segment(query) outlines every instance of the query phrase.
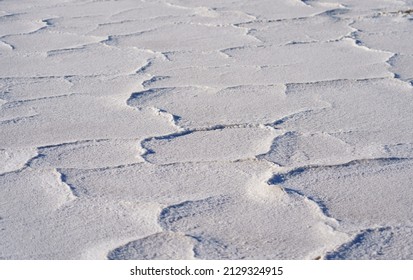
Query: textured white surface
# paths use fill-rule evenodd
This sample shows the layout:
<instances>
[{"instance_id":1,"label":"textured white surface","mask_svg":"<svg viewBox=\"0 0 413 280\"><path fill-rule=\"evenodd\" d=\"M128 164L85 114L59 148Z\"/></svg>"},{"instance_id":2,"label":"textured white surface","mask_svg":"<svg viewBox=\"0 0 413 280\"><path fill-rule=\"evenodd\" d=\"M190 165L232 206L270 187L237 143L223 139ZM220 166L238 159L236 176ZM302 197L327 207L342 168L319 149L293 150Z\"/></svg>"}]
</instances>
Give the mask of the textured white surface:
<instances>
[{"instance_id":1,"label":"textured white surface","mask_svg":"<svg viewBox=\"0 0 413 280\"><path fill-rule=\"evenodd\" d=\"M413 1L369 0L365 1L345 0L233 0L108 0L2 0L0 8L0 259L413 259L413 197Z\"/></svg>"}]
</instances>

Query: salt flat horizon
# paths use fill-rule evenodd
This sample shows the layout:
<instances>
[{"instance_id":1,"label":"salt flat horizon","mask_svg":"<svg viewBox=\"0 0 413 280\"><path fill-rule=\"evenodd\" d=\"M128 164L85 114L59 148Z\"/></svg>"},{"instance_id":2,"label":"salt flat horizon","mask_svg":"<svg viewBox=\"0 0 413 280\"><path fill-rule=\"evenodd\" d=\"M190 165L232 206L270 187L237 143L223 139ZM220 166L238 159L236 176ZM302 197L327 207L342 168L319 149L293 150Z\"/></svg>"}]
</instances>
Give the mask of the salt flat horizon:
<instances>
[{"instance_id":1,"label":"salt flat horizon","mask_svg":"<svg viewBox=\"0 0 413 280\"><path fill-rule=\"evenodd\" d=\"M0 259L173 259L392 259L413 259L413 16L413 0L259 0L46 0L1 0L0 9Z\"/></svg>"}]
</instances>

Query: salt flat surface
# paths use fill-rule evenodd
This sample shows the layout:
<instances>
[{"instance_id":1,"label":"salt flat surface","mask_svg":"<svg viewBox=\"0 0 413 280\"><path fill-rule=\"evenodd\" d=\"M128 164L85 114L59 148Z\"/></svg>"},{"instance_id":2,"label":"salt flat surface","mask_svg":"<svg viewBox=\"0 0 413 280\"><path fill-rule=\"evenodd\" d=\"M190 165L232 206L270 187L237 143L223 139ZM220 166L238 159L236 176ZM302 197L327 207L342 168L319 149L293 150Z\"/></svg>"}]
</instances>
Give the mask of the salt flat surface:
<instances>
[{"instance_id":1,"label":"salt flat surface","mask_svg":"<svg viewBox=\"0 0 413 280\"><path fill-rule=\"evenodd\" d=\"M122 0L114 1L74 0L2 0L0 8L0 259L413 259L413 213L413 0L308 0L233 0Z\"/></svg>"}]
</instances>

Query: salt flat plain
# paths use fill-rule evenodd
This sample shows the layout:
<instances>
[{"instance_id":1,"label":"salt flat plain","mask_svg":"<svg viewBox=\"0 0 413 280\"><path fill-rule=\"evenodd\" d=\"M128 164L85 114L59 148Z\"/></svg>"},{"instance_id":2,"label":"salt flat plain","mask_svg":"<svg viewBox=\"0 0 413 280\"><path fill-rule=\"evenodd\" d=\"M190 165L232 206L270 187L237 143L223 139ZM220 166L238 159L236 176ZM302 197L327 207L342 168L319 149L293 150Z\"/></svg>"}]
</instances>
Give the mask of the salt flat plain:
<instances>
[{"instance_id":1,"label":"salt flat plain","mask_svg":"<svg viewBox=\"0 0 413 280\"><path fill-rule=\"evenodd\" d=\"M413 259L413 0L258 0L19 0L0 0L0 259Z\"/></svg>"}]
</instances>

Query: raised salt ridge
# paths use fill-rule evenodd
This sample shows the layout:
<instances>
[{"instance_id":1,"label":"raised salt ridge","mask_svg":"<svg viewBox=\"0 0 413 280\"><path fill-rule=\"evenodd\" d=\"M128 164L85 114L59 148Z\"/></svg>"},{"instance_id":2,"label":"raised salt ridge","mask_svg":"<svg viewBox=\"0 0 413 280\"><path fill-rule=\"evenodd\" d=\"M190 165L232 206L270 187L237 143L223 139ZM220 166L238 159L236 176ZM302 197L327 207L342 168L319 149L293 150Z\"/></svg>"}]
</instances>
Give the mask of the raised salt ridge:
<instances>
[{"instance_id":1,"label":"raised salt ridge","mask_svg":"<svg viewBox=\"0 0 413 280\"><path fill-rule=\"evenodd\" d=\"M413 1L357 0L233 0L119 0L115 1L73 0L2 0L0 9L0 259L413 259L413 121L413 43L411 37L413 25Z\"/></svg>"}]
</instances>

